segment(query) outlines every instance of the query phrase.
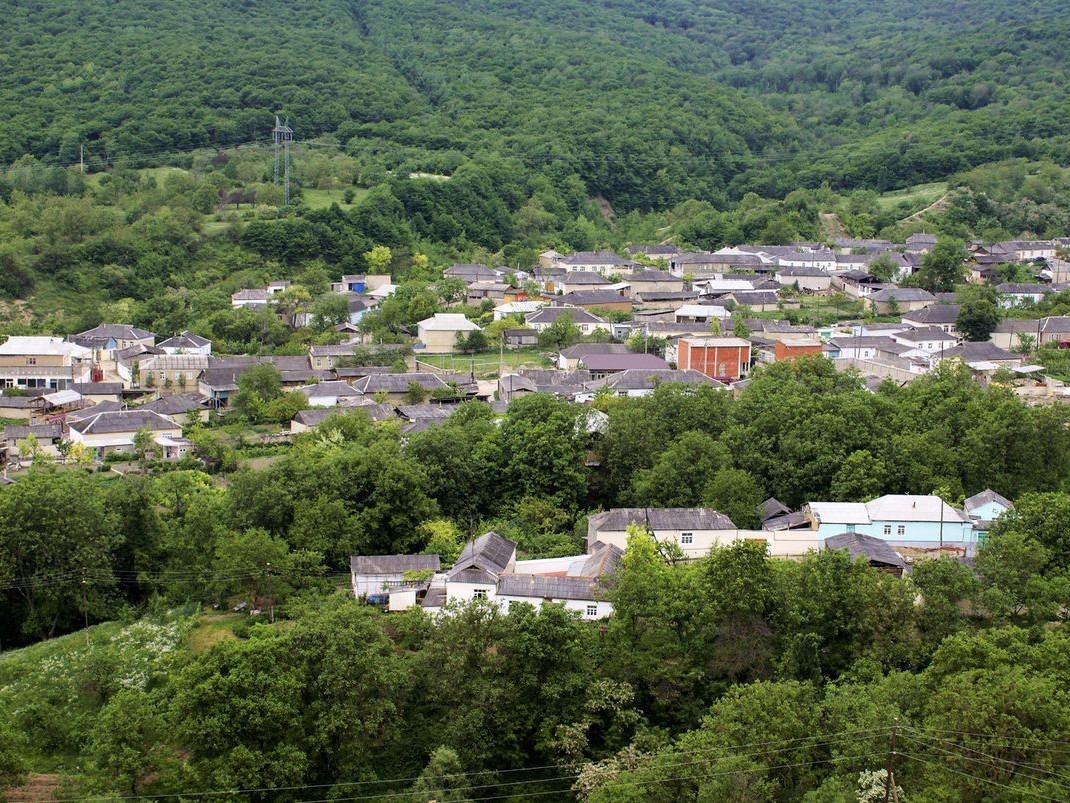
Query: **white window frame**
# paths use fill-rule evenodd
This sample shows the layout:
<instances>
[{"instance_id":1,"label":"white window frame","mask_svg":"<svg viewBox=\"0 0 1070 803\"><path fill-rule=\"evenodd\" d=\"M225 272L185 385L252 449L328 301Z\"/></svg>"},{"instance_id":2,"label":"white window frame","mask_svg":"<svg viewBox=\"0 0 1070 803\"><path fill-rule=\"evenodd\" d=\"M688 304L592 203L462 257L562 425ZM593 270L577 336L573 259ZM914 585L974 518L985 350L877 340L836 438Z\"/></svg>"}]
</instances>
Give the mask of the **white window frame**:
<instances>
[{"instance_id":1,"label":"white window frame","mask_svg":"<svg viewBox=\"0 0 1070 803\"><path fill-rule=\"evenodd\" d=\"M586 616L598 616L598 608L597 604L588 604L586 607Z\"/></svg>"},{"instance_id":2,"label":"white window frame","mask_svg":"<svg viewBox=\"0 0 1070 803\"><path fill-rule=\"evenodd\" d=\"M892 525L888 524L883 526L883 532L884 536L891 536L892 532Z\"/></svg>"},{"instance_id":3,"label":"white window frame","mask_svg":"<svg viewBox=\"0 0 1070 803\"><path fill-rule=\"evenodd\" d=\"M905 525L898 525L897 530L897 536L903 537L906 533L906 529Z\"/></svg>"},{"instance_id":4,"label":"white window frame","mask_svg":"<svg viewBox=\"0 0 1070 803\"><path fill-rule=\"evenodd\" d=\"M488 590L484 588L478 588L473 590L473 599L484 599L484 600L488 598Z\"/></svg>"},{"instance_id":5,"label":"white window frame","mask_svg":"<svg viewBox=\"0 0 1070 803\"><path fill-rule=\"evenodd\" d=\"M689 545L693 544L693 532L687 532L685 533L681 533L680 539L680 543L684 545Z\"/></svg>"}]
</instances>

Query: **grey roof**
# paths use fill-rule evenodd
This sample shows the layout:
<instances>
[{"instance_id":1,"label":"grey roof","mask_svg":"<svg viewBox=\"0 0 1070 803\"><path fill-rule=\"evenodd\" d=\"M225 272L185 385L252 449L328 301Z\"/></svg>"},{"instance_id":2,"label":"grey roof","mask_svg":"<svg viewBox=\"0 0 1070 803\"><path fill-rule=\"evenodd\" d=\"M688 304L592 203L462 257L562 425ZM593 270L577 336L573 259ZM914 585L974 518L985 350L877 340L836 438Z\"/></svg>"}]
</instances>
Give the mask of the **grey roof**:
<instances>
[{"instance_id":1,"label":"grey roof","mask_svg":"<svg viewBox=\"0 0 1070 803\"><path fill-rule=\"evenodd\" d=\"M1004 497L991 489L985 489L985 490L966 499L963 506L965 511L969 512L974 509L989 503L994 502L1001 505L1005 508L1009 509L1013 507L1012 503Z\"/></svg>"},{"instance_id":2,"label":"grey roof","mask_svg":"<svg viewBox=\"0 0 1070 803\"><path fill-rule=\"evenodd\" d=\"M743 305L761 305L776 304L779 299L778 293L773 291L759 290L753 290L751 291L731 291L725 295L731 298L738 304Z\"/></svg>"},{"instance_id":3,"label":"grey roof","mask_svg":"<svg viewBox=\"0 0 1070 803\"><path fill-rule=\"evenodd\" d=\"M960 308L959 304L934 304L918 310L907 312L901 316L903 320L925 325L938 324L952 324L956 321Z\"/></svg>"},{"instance_id":4,"label":"grey roof","mask_svg":"<svg viewBox=\"0 0 1070 803\"><path fill-rule=\"evenodd\" d=\"M516 543L506 539L494 532L488 532L469 542L465 545L450 574L449 579L462 582L470 581L481 582L486 575L496 579L515 557Z\"/></svg>"},{"instance_id":5,"label":"grey roof","mask_svg":"<svg viewBox=\"0 0 1070 803\"><path fill-rule=\"evenodd\" d=\"M317 426L330 415L338 414L339 410L335 408L317 408L299 411L292 420L311 428Z\"/></svg>"},{"instance_id":6,"label":"grey roof","mask_svg":"<svg viewBox=\"0 0 1070 803\"><path fill-rule=\"evenodd\" d=\"M620 257L616 254L610 251L579 251L563 257L559 260L559 264L601 264L623 266L629 266L633 263Z\"/></svg>"},{"instance_id":7,"label":"grey roof","mask_svg":"<svg viewBox=\"0 0 1070 803\"><path fill-rule=\"evenodd\" d=\"M894 551L888 543L879 538L855 532L848 532L824 538L824 546L826 550L843 549L847 550L852 559L863 558L870 562L905 569L906 565L902 558Z\"/></svg>"},{"instance_id":8,"label":"grey roof","mask_svg":"<svg viewBox=\"0 0 1070 803\"><path fill-rule=\"evenodd\" d=\"M625 344L609 343L580 343L561 350L559 353L567 359L580 359L595 354L625 354L632 353L631 349Z\"/></svg>"},{"instance_id":9,"label":"grey roof","mask_svg":"<svg viewBox=\"0 0 1070 803\"><path fill-rule=\"evenodd\" d=\"M298 389L301 393L307 397L336 396L358 396L362 394L351 385L343 381L328 381L304 386Z\"/></svg>"},{"instance_id":10,"label":"grey roof","mask_svg":"<svg viewBox=\"0 0 1070 803\"><path fill-rule=\"evenodd\" d=\"M791 509L786 506L774 497L770 497L761 504L760 509L761 520L765 521L773 517L790 513Z\"/></svg>"},{"instance_id":11,"label":"grey roof","mask_svg":"<svg viewBox=\"0 0 1070 803\"><path fill-rule=\"evenodd\" d=\"M802 512L790 512L785 514L773 517L763 520L762 525L763 530L776 531L810 528L810 521L806 514Z\"/></svg>"},{"instance_id":12,"label":"grey roof","mask_svg":"<svg viewBox=\"0 0 1070 803\"><path fill-rule=\"evenodd\" d=\"M76 421L87 419L103 412L116 412L125 409L121 402L113 400L106 400L85 408L67 413L65 420L69 426Z\"/></svg>"},{"instance_id":13,"label":"grey roof","mask_svg":"<svg viewBox=\"0 0 1070 803\"><path fill-rule=\"evenodd\" d=\"M691 530L696 531L737 529L735 525L726 515L711 508L615 508L588 517L589 527L593 526L595 531L623 531L631 524L646 524L652 531L663 530Z\"/></svg>"},{"instance_id":14,"label":"grey roof","mask_svg":"<svg viewBox=\"0 0 1070 803\"><path fill-rule=\"evenodd\" d=\"M0 395L0 408L15 409L27 409L31 407L31 403L34 397L32 396L18 396Z\"/></svg>"},{"instance_id":15,"label":"grey roof","mask_svg":"<svg viewBox=\"0 0 1070 803\"><path fill-rule=\"evenodd\" d=\"M697 299L699 296L698 292L693 290L682 290L678 291L644 291L635 295L643 303L670 301L674 301L678 300L685 301Z\"/></svg>"},{"instance_id":16,"label":"grey roof","mask_svg":"<svg viewBox=\"0 0 1070 803\"><path fill-rule=\"evenodd\" d=\"M840 349L850 348L854 349L861 348L884 348L893 347L897 344L888 336L882 335L871 335L869 336L848 336L831 338L828 343Z\"/></svg>"},{"instance_id":17,"label":"grey roof","mask_svg":"<svg viewBox=\"0 0 1070 803\"><path fill-rule=\"evenodd\" d=\"M597 272L589 271L576 271L567 273L561 278L563 284L576 285L582 284L603 286L609 284L606 278Z\"/></svg>"},{"instance_id":18,"label":"grey roof","mask_svg":"<svg viewBox=\"0 0 1070 803\"><path fill-rule=\"evenodd\" d=\"M563 303L574 305L588 305L632 303L631 299L613 290L588 290L571 292L562 297Z\"/></svg>"},{"instance_id":19,"label":"grey roof","mask_svg":"<svg viewBox=\"0 0 1070 803\"><path fill-rule=\"evenodd\" d=\"M675 369L644 368L640 369L626 369L613 374L604 380L597 380L598 384L605 384L617 390L635 390L652 389L661 384L671 382L677 383L710 385L719 388L723 388L724 384L692 369L681 370Z\"/></svg>"},{"instance_id":20,"label":"grey roof","mask_svg":"<svg viewBox=\"0 0 1070 803\"><path fill-rule=\"evenodd\" d=\"M146 410L169 416L204 410L205 406L199 396L194 396L190 394L182 394L184 395L165 396L141 406L138 410Z\"/></svg>"},{"instance_id":21,"label":"grey roof","mask_svg":"<svg viewBox=\"0 0 1070 803\"><path fill-rule=\"evenodd\" d=\"M498 579L497 595L525 597L548 600L559 599L586 600L597 600L599 596L596 591L596 582L584 577L563 577L521 574L504 574Z\"/></svg>"},{"instance_id":22,"label":"grey roof","mask_svg":"<svg viewBox=\"0 0 1070 803\"><path fill-rule=\"evenodd\" d=\"M968 362L981 361L988 361L992 362L1020 360L1020 356L1005 350L988 341L982 342L971 342L967 341L942 352L942 357L958 357Z\"/></svg>"},{"instance_id":23,"label":"grey roof","mask_svg":"<svg viewBox=\"0 0 1070 803\"><path fill-rule=\"evenodd\" d=\"M1041 329L1042 333L1070 333L1070 316L1050 316L1042 320Z\"/></svg>"},{"instance_id":24,"label":"grey roof","mask_svg":"<svg viewBox=\"0 0 1070 803\"><path fill-rule=\"evenodd\" d=\"M616 570L624 553L618 546L596 541L591 547L589 556L575 572L570 568L569 576L592 577L599 577L613 574Z\"/></svg>"},{"instance_id":25,"label":"grey roof","mask_svg":"<svg viewBox=\"0 0 1070 803\"><path fill-rule=\"evenodd\" d=\"M84 434L99 434L125 432L131 432L141 429L147 429L155 431L179 428L178 424L171 419L154 412L142 410L133 410L129 411L101 412L81 420L69 423L70 428L74 429Z\"/></svg>"},{"instance_id":26,"label":"grey roof","mask_svg":"<svg viewBox=\"0 0 1070 803\"><path fill-rule=\"evenodd\" d=\"M636 271L627 277L627 282L631 284L639 282L682 282L682 277L665 270L645 269L641 271Z\"/></svg>"},{"instance_id":27,"label":"grey roof","mask_svg":"<svg viewBox=\"0 0 1070 803\"><path fill-rule=\"evenodd\" d=\"M436 554L426 555L419 554L411 555L350 556L351 572L355 575L389 575L402 574L408 571L424 571L429 570L438 571L440 567L440 556Z\"/></svg>"},{"instance_id":28,"label":"grey roof","mask_svg":"<svg viewBox=\"0 0 1070 803\"><path fill-rule=\"evenodd\" d=\"M5 440L13 440L25 438L32 434L38 439L44 439L53 440L62 438L63 429L61 424L54 424L32 425L19 426L21 425L8 426L3 431L3 436Z\"/></svg>"},{"instance_id":29,"label":"grey roof","mask_svg":"<svg viewBox=\"0 0 1070 803\"><path fill-rule=\"evenodd\" d=\"M211 344L210 340L201 336L192 333L188 331L184 331L157 344L161 348L174 348L181 349L200 348Z\"/></svg>"},{"instance_id":30,"label":"grey roof","mask_svg":"<svg viewBox=\"0 0 1070 803\"><path fill-rule=\"evenodd\" d=\"M563 306L545 307L537 312L529 314L526 319L527 323L531 324L544 323L551 324L563 315L570 317L574 323L580 324L587 323L606 323L602 319L579 307Z\"/></svg>"},{"instance_id":31,"label":"grey roof","mask_svg":"<svg viewBox=\"0 0 1070 803\"><path fill-rule=\"evenodd\" d=\"M404 418L414 421L428 419L447 419L456 411L456 407L452 406L437 404L417 404L413 405L399 405L397 408L398 413Z\"/></svg>"},{"instance_id":32,"label":"grey roof","mask_svg":"<svg viewBox=\"0 0 1070 803\"><path fill-rule=\"evenodd\" d=\"M906 244L936 244L938 240L937 236L933 234L922 232L921 232L910 235L906 240Z\"/></svg>"},{"instance_id":33,"label":"grey roof","mask_svg":"<svg viewBox=\"0 0 1070 803\"><path fill-rule=\"evenodd\" d=\"M661 255L669 255L677 253L679 249L673 245L641 244L627 247L628 253L639 254L644 254L652 256Z\"/></svg>"},{"instance_id":34,"label":"grey roof","mask_svg":"<svg viewBox=\"0 0 1070 803\"><path fill-rule=\"evenodd\" d=\"M613 353L609 354L601 353L589 354L580 358L583 366L592 371L621 371L631 369L643 369L666 370L670 367L665 360L652 354L640 353Z\"/></svg>"},{"instance_id":35,"label":"grey roof","mask_svg":"<svg viewBox=\"0 0 1070 803\"><path fill-rule=\"evenodd\" d=\"M414 383L427 390L433 390L446 387L446 383L436 375L428 372L415 372L411 373L382 373L370 374L356 381L352 386L365 395L373 395L380 390L391 393L405 393L409 388L410 384Z\"/></svg>"},{"instance_id":36,"label":"grey roof","mask_svg":"<svg viewBox=\"0 0 1070 803\"><path fill-rule=\"evenodd\" d=\"M73 335L69 339L73 342L80 338L92 339L139 340L155 338L155 333L130 325L120 324L101 324L93 328Z\"/></svg>"},{"instance_id":37,"label":"grey roof","mask_svg":"<svg viewBox=\"0 0 1070 803\"><path fill-rule=\"evenodd\" d=\"M812 277L828 277L829 274L819 268L804 266L785 266L776 271L777 274L785 276Z\"/></svg>"},{"instance_id":38,"label":"grey roof","mask_svg":"<svg viewBox=\"0 0 1070 803\"><path fill-rule=\"evenodd\" d=\"M1003 283L996 286L997 291L1002 294L1013 295L1021 294L1022 295L1047 294L1053 291L1052 286L1038 283Z\"/></svg>"},{"instance_id":39,"label":"grey roof","mask_svg":"<svg viewBox=\"0 0 1070 803\"><path fill-rule=\"evenodd\" d=\"M894 288L886 288L879 291L870 296L871 300L878 303L887 301L906 302L931 301L935 301L935 296L928 291L920 288L911 288L898 287Z\"/></svg>"},{"instance_id":40,"label":"grey roof","mask_svg":"<svg viewBox=\"0 0 1070 803\"><path fill-rule=\"evenodd\" d=\"M72 383L69 388L85 396L88 395L121 395L123 390L123 384L120 382L90 382L88 383Z\"/></svg>"}]
</instances>

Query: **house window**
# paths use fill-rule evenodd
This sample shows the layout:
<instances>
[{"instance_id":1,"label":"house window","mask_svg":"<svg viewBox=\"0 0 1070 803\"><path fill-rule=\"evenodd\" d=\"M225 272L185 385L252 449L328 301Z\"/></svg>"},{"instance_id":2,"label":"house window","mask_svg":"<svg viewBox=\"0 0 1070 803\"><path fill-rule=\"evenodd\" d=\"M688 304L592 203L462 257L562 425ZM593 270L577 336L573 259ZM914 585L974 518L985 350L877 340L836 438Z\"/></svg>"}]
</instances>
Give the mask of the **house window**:
<instances>
[{"instance_id":1,"label":"house window","mask_svg":"<svg viewBox=\"0 0 1070 803\"><path fill-rule=\"evenodd\" d=\"M886 536L890 536L892 533L892 527L889 523L888 525L884 525L883 530L883 534Z\"/></svg>"},{"instance_id":2,"label":"house window","mask_svg":"<svg viewBox=\"0 0 1070 803\"><path fill-rule=\"evenodd\" d=\"M586 615L590 617L597 616L598 612L597 605L591 604L586 606Z\"/></svg>"},{"instance_id":3,"label":"house window","mask_svg":"<svg viewBox=\"0 0 1070 803\"><path fill-rule=\"evenodd\" d=\"M846 527L846 532L851 533L855 532L856 530L856 525L854 524L847 524Z\"/></svg>"},{"instance_id":4,"label":"house window","mask_svg":"<svg viewBox=\"0 0 1070 803\"><path fill-rule=\"evenodd\" d=\"M681 533L680 544L693 544L693 533Z\"/></svg>"},{"instance_id":5,"label":"house window","mask_svg":"<svg viewBox=\"0 0 1070 803\"><path fill-rule=\"evenodd\" d=\"M473 599L487 599L488 593L487 589L480 588L474 590L473 595Z\"/></svg>"},{"instance_id":6,"label":"house window","mask_svg":"<svg viewBox=\"0 0 1070 803\"><path fill-rule=\"evenodd\" d=\"M898 525L897 530L897 535L900 536L904 536L905 534L905 525Z\"/></svg>"},{"instance_id":7,"label":"house window","mask_svg":"<svg viewBox=\"0 0 1070 803\"><path fill-rule=\"evenodd\" d=\"M27 357L26 360L26 365L32 366L37 364L37 360L36 357Z\"/></svg>"}]
</instances>

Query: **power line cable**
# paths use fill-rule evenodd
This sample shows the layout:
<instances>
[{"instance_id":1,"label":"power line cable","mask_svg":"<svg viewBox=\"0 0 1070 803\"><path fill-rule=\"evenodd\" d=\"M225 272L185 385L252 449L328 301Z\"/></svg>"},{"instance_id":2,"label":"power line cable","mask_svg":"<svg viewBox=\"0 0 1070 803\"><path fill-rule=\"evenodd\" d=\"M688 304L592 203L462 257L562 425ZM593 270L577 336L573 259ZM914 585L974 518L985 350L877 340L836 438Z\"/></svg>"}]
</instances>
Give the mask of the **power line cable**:
<instances>
[{"instance_id":1,"label":"power line cable","mask_svg":"<svg viewBox=\"0 0 1070 803\"><path fill-rule=\"evenodd\" d=\"M1028 794L1043 800L1054 801L1058 803L1065 803L1067 797L1054 798L1029 789L1014 787L952 768L942 764L900 751L897 751L895 755L912 760L977 781L996 787L1012 791L1017 794Z\"/></svg>"}]
</instances>

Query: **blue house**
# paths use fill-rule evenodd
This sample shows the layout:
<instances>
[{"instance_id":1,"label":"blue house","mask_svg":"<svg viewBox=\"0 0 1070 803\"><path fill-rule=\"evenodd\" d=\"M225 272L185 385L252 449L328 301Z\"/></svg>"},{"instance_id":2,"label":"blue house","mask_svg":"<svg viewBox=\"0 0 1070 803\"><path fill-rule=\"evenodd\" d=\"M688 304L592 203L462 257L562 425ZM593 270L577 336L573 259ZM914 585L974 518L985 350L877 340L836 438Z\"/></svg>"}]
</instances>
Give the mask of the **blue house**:
<instances>
[{"instance_id":1,"label":"blue house","mask_svg":"<svg viewBox=\"0 0 1070 803\"><path fill-rule=\"evenodd\" d=\"M964 511L972 521L979 541L983 541L984 537L988 534L994 521L1007 511L1013 508L1012 503L1004 497L989 488L965 500L964 505Z\"/></svg>"},{"instance_id":2,"label":"blue house","mask_svg":"<svg viewBox=\"0 0 1070 803\"><path fill-rule=\"evenodd\" d=\"M906 495L885 495L865 503L811 502L804 509L818 535L819 544L831 536L854 532L882 539L890 544L923 548L933 548L941 545L957 547L969 552L973 551L977 538L971 518L936 496Z\"/></svg>"}]
</instances>

